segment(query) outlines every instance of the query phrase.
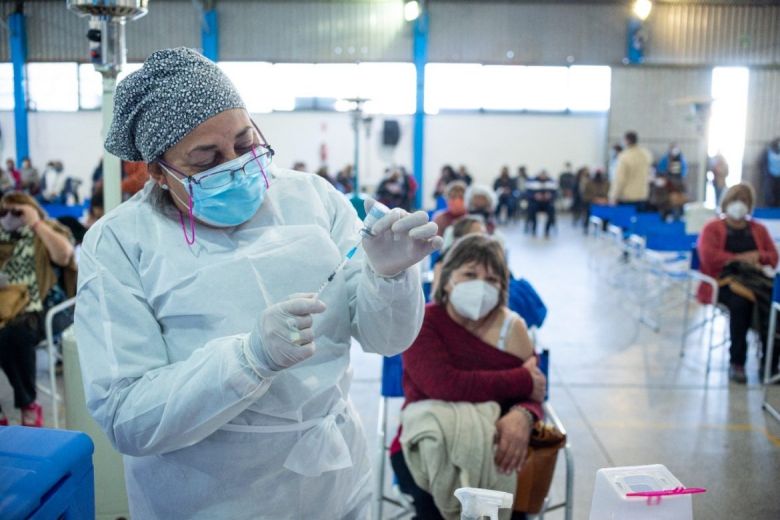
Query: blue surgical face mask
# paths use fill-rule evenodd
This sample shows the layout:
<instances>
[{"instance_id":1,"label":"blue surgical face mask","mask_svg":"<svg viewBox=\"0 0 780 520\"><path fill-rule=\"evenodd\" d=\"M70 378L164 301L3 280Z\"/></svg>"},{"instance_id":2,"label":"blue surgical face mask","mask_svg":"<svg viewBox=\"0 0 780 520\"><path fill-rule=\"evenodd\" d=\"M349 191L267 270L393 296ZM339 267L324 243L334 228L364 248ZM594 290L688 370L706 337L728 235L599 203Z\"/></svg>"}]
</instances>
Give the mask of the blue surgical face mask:
<instances>
[{"instance_id":1,"label":"blue surgical face mask","mask_svg":"<svg viewBox=\"0 0 780 520\"><path fill-rule=\"evenodd\" d=\"M193 217L209 225L217 227L230 227L242 224L252 218L262 204L269 184L266 172L272 156L272 151L259 147L235 159L190 177L182 177L173 171L172 167L162 162L160 164L185 187L189 195L189 202L177 198L179 202L189 208L192 239L186 239L189 244L194 243L194 228Z\"/></svg>"}]
</instances>

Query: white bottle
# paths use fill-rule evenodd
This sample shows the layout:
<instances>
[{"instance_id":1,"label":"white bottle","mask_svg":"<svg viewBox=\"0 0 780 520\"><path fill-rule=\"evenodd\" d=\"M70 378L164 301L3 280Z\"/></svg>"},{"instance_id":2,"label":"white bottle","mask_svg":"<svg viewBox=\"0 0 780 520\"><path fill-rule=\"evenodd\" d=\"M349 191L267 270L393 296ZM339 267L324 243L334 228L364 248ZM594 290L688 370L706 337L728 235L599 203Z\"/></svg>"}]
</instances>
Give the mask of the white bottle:
<instances>
[{"instance_id":1,"label":"white bottle","mask_svg":"<svg viewBox=\"0 0 780 520\"><path fill-rule=\"evenodd\" d=\"M458 488L454 494L460 502L462 507L461 520L478 520L484 516L488 516L492 520L498 520L498 509L512 508L513 502L513 495L505 492L476 488Z\"/></svg>"}]
</instances>

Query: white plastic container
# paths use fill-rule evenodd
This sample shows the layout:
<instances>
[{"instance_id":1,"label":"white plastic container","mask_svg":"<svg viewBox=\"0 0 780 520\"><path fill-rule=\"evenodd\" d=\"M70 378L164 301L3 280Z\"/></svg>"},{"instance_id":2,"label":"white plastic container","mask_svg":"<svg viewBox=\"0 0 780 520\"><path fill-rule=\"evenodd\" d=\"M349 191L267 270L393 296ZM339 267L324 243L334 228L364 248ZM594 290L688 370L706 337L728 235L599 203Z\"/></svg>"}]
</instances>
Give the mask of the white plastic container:
<instances>
[{"instance_id":1,"label":"white plastic container","mask_svg":"<svg viewBox=\"0 0 780 520\"><path fill-rule=\"evenodd\" d=\"M685 487L664 465L655 465L598 469L589 520L693 520L691 493L652 497L638 497L626 496L630 493L638 493L667 491Z\"/></svg>"}]
</instances>

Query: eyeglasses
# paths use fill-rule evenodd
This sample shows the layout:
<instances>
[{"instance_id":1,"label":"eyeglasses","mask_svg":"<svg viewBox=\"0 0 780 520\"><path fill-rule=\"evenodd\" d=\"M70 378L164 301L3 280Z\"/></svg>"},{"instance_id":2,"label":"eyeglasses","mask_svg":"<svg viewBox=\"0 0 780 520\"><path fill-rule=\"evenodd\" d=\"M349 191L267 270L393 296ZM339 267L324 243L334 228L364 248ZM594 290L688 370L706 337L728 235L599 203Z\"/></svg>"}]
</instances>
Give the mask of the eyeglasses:
<instances>
[{"instance_id":1,"label":"eyeglasses","mask_svg":"<svg viewBox=\"0 0 780 520\"><path fill-rule=\"evenodd\" d=\"M16 209L3 208L1 209L0 210L0 217L4 217L6 216L10 213L13 217L18 217L16 218L23 216L24 212L22 210Z\"/></svg>"},{"instance_id":2,"label":"eyeglasses","mask_svg":"<svg viewBox=\"0 0 780 520\"><path fill-rule=\"evenodd\" d=\"M263 173L262 172L247 170L247 166L255 164L259 161L267 166L271 161L275 153L273 149L267 142L262 133L253 120L252 123L262 142L263 143L252 147L252 157L240 163L212 172L208 171L193 175L188 176L170 164L160 159L158 160L167 170L181 177L181 181L185 180L189 183L194 183L206 190L214 190L225 186L231 183L239 176L252 177ZM234 161L230 161L227 165Z\"/></svg>"}]
</instances>

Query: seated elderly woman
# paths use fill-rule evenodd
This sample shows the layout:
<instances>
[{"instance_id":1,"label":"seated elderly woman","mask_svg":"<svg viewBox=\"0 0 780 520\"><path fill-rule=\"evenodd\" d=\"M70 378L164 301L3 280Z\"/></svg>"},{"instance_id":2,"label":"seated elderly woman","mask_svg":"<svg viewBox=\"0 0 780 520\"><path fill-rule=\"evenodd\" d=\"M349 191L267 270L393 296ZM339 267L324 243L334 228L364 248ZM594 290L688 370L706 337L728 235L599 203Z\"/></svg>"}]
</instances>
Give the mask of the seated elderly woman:
<instances>
[{"instance_id":1,"label":"seated elderly woman","mask_svg":"<svg viewBox=\"0 0 780 520\"><path fill-rule=\"evenodd\" d=\"M461 181L453 181L446 185L445 194L447 201L447 207L435 213L432 219L438 226L438 235L443 236L448 227L466 214L466 208L464 198L467 187L465 183Z\"/></svg>"},{"instance_id":2,"label":"seated elderly woman","mask_svg":"<svg viewBox=\"0 0 780 520\"><path fill-rule=\"evenodd\" d=\"M43 321L47 300L57 288L54 266L67 266L75 273L72 239L68 230L55 221L47 220L43 210L32 197L25 193L7 193L0 202L0 366L7 376L14 393L14 407L21 409L21 425L39 427L43 426L43 409L36 401L36 346L43 337ZM0 426L9 424L8 418L0 409Z\"/></svg>"},{"instance_id":3,"label":"seated elderly woman","mask_svg":"<svg viewBox=\"0 0 780 520\"><path fill-rule=\"evenodd\" d=\"M753 188L749 184L738 184L730 188L723 197L721 204L722 215L706 224L700 235L697 246L701 262L701 272L719 280L717 301L729 309L730 344L730 360L729 379L739 383L746 383L745 365L747 352L747 334L753 320L754 310L757 301L753 289L761 291L760 287L749 287L751 279L764 287L764 291L771 291L771 278L764 276L761 271L762 266L774 268L778 261L778 253L766 226L749 218L755 198ZM702 303L713 303L710 286L703 284L699 287L698 298ZM768 323L768 305L758 305L759 316L765 317L760 321ZM766 343L767 327L762 325L758 330L764 346ZM739 282L734 277L741 277L740 272L748 275ZM777 371L777 358L773 364L773 370Z\"/></svg>"},{"instance_id":4,"label":"seated elderly woman","mask_svg":"<svg viewBox=\"0 0 780 520\"><path fill-rule=\"evenodd\" d=\"M402 430L391 448L391 461L402 491L413 497L418 518L432 519L452 516L452 509L445 510L454 489L447 488L446 482L462 482L451 473L441 472L433 482L426 482L417 456L410 459L420 426L415 422L421 413L410 411L417 405L431 403L451 403L459 427L444 428L444 434L471 439L466 454L458 452L458 442L445 441L448 458L458 459L465 456L473 467L465 463L455 463L470 475L469 486L500 489L502 485L514 492L517 471L523 464L533 423L542 415L541 406L545 390L545 376L537 369L534 349L524 321L506 307L509 277L502 244L485 234L469 234L458 240L447 253L443 262L440 281L431 304L427 306L421 332L411 347L403 354L404 370L403 383L405 398ZM473 403L478 412L462 410L463 403Z\"/></svg>"}]
</instances>

